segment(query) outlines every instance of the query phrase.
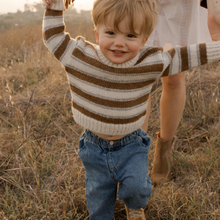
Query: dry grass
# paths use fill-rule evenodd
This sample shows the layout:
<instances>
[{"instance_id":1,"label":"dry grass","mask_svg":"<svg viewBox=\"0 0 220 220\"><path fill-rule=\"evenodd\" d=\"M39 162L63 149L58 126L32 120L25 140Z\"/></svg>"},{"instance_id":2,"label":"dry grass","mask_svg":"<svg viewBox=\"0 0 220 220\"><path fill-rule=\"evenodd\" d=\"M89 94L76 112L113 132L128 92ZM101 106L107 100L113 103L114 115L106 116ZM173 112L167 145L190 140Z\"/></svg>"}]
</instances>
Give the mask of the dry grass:
<instances>
[{"instance_id":1,"label":"dry grass","mask_svg":"<svg viewBox=\"0 0 220 220\"><path fill-rule=\"evenodd\" d=\"M0 35L0 123L0 219L18 220L23 219L88 219L88 215L84 193L85 188L83 166L77 155L78 147L77 143L83 129L74 122L70 107L70 95L64 70L42 44L40 26L30 27L30 26L18 31L11 30ZM174 219L220 219L220 139L219 135L220 125L220 102L219 98L220 76L220 65L216 64L195 69L187 74L187 102L182 121L178 129L174 149L174 166L172 182L154 189L145 211L147 219L163 220ZM159 129L159 101L161 93L161 87L159 82L152 94L152 111L149 124L149 134L152 138L151 150L149 157L151 169L154 150L155 134ZM70 31L77 30L77 34L86 35L87 39L94 42L92 25L76 26ZM124 208L119 202L116 206L116 220L126 219Z\"/></svg>"}]
</instances>

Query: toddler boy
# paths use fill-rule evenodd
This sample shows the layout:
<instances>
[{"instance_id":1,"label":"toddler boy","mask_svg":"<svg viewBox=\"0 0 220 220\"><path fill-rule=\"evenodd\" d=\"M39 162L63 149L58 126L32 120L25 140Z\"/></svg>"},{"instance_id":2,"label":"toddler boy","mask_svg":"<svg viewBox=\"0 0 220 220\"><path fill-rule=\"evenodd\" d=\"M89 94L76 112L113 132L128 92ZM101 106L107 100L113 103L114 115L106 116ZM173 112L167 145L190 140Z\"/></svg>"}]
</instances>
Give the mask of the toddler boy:
<instances>
[{"instance_id":1,"label":"toddler boy","mask_svg":"<svg viewBox=\"0 0 220 220\"><path fill-rule=\"evenodd\" d=\"M150 148L150 138L141 128L145 118L148 98L152 85L156 79L181 72L190 68L220 59L220 42L215 42L204 44L191 45L187 47L176 47L164 53L162 48L146 45L145 42L155 26L157 19L156 5L154 0L95 0L93 5L92 16L94 22L97 44L93 44L87 41L82 37L72 38L65 31L63 16L64 4L63 0L48 0L43 23L43 35L45 44L61 63L66 71L70 87L72 102L72 109L75 121L86 129L79 142L79 155L85 167L86 173L86 198L91 220L114 220L114 209L117 191L117 184L119 183L118 197L123 200L126 205L128 219L145 219L143 209L147 203L151 193L151 181L148 175L148 155Z\"/></svg>"}]
</instances>

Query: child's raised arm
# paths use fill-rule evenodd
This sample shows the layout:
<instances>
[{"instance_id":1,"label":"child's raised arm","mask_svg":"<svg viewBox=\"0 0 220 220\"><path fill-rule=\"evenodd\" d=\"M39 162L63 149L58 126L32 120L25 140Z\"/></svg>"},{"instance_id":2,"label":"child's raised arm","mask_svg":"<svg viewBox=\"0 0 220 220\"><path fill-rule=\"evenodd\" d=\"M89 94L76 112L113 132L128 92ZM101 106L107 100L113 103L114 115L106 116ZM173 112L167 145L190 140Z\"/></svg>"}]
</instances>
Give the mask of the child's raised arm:
<instances>
[{"instance_id":1,"label":"child's raised arm","mask_svg":"<svg viewBox=\"0 0 220 220\"><path fill-rule=\"evenodd\" d=\"M207 0L208 12L208 26L211 37L213 41L215 41L220 40L220 0Z\"/></svg>"},{"instance_id":2,"label":"child's raised arm","mask_svg":"<svg viewBox=\"0 0 220 220\"><path fill-rule=\"evenodd\" d=\"M69 56L76 44L76 43L75 39L71 39L69 33L65 32L65 25L63 16L63 12L65 8L64 0L44 0L45 2L46 8L43 20L43 36L44 42L45 44L48 48L62 64L64 67L67 61L67 57Z\"/></svg>"}]
</instances>

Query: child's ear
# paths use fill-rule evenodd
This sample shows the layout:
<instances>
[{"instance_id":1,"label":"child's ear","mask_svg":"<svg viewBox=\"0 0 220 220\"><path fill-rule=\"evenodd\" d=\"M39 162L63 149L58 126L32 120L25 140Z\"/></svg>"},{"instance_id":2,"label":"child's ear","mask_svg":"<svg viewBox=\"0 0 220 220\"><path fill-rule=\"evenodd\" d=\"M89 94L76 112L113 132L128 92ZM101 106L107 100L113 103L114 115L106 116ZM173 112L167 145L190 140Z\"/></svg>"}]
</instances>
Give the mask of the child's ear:
<instances>
[{"instance_id":1,"label":"child's ear","mask_svg":"<svg viewBox=\"0 0 220 220\"><path fill-rule=\"evenodd\" d=\"M144 39L143 40L140 50L143 48L148 39L148 37Z\"/></svg>"},{"instance_id":2,"label":"child's ear","mask_svg":"<svg viewBox=\"0 0 220 220\"><path fill-rule=\"evenodd\" d=\"M97 45L99 42L99 34L97 30L96 29L94 30L96 41Z\"/></svg>"}]
</instances>

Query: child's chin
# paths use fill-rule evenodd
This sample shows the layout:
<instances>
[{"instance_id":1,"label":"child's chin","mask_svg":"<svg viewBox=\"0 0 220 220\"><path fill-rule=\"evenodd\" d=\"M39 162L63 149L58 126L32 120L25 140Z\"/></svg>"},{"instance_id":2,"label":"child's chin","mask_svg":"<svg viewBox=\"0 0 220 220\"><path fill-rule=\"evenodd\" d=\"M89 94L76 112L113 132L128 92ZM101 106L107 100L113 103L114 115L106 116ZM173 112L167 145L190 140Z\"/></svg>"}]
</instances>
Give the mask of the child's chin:
<instances>
[{"instance_id":1,"label":"child's chin","mask_svg":"<svg viewBox=\"0 0 220 220\"><path fill-rule=\"evenodd\" d=\"M110 59L111 62L115 64L121 64L126 62L126 60L112 59Z\"/></svg>"}]
</instances>

